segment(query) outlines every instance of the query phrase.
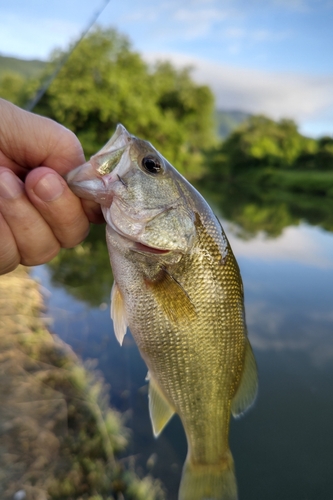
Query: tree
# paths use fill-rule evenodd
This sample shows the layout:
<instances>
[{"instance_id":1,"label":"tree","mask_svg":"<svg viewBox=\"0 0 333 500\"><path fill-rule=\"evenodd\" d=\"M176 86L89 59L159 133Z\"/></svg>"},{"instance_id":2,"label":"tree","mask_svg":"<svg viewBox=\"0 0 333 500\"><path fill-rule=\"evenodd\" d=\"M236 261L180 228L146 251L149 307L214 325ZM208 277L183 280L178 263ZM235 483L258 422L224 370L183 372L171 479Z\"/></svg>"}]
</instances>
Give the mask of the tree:
<instances>
[{"instance_id":1,"label":"tree","mask_svg":"<svg viewBox=\"0 0 333 500\"><path fill-rule=\"evenodd\" d=\"M1 76L0 81L0 97L14 103L19 106L23 106L27 99L29 95L27 87L27 79L19 74L14 72L7 72Z\"/></svg>"},{"instance_id":2,"label":"tree","mask_svg":"<svg viewBox=\"0 0 333 500\"><path fill-rule=\"evenodd\" d=\"M333 139L327 137L317 140L301 136L294 121L284 119L276 122L264 116L260 115L251 117L216 148L209 152L208 159L210 170L205 180L205 185L209 190L218 192L217 203L224 216L240 225L243 229L246 237L260 231L275 237L286 225L298 223L301 219L321 225L327 229L332 230L333 177ZM326 196L325 203L321 201Z\"/></svg>"},{"instance_id":3,"label":"tree","mask_svg":"<svg viewBox=\"0 0 333 500\"><path fill-rule=\"evenodd\" d=\"M189 69L177 70L168 63L160 63L153 67L148 67L139 54L133 51L127 38L118 34L115 30L96 28L76 48L45 94L36 110L62 123L75 132L81 141L88 156L97 152L107 141L115 130L116 125L120 122L133 134L148 140L182 172L190 178L199 177L203 172L203 158L201 150L210 146L214 140L213 127L213 96L208 87L196 85L191 79ZM55 53L51 64L56 65L63 54Z\"/></svg>"},{"instance_id":4,"label":"tree","mask_svg":"<svg viewBox=\"0 0 333 500\"><path fill-rule=\"evenodd\" d=\"M278 122L261 115L251 117L233 133L229 137L221 146L222 152L227 156L229 165L229 170L238 172L252 168L263 168L270 167L282 169L287 169L292 168L300 154L315 153L317 146L316 141L305 137L298 133L296 124L291 120L283 119Z\"/></svg>"}]
</instances>

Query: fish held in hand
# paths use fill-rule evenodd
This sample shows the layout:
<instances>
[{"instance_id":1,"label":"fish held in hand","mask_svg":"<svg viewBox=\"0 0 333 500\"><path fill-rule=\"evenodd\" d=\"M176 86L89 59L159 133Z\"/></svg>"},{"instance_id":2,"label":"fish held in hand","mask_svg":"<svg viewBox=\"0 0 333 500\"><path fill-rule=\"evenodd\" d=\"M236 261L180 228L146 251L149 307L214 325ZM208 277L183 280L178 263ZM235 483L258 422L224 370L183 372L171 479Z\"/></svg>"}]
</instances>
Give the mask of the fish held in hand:
<instances>
[{"instance_id":1,"label":"fish held in hand","mask_svg":"<svg viewBox=\"0 0 333 500\"><path fill-rule=\"evenodd\" d=\"M229 447L229 429L230 415L239 416L253 403L257 390L257 368L246 330L242 281L237 263L220 223L204 199L151 144L132 136L122 125L118 125L115 134L105 146L85 164L68 173L67 180L72 190L79 196L100 203L106 222L106 238L115 280L112 291L111 313L117 338L121 345L128 326L148 367L149 393L149 407L154 435L158 436L175 412L178 414L184 427L188 444L188 452L182 476L179 494L179 500L237 500L237 490L233 460Z\"/></svg>"}]
</instances>

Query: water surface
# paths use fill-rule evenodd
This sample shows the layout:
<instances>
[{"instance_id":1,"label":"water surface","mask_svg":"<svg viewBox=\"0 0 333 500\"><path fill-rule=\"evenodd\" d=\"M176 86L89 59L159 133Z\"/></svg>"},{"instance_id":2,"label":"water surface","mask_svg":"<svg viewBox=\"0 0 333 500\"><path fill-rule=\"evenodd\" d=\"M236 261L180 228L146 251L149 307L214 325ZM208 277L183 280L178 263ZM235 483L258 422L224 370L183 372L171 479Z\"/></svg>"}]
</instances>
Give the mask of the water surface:
<instances>
[{"instance_id":1,"label":"water surface","mask_svg":"<svg viewBox=\"0 0 333 500\"><path fill-rule=\"evenodd\" d=\"M245 291L246 314L250 338L259 368L259 395L255 405L242 419L232 422L230 442L235 461L240 500L306 500L333 499L333 394L332 390L333 374L333 234L318 227L302 223L296 226L285 227L277 238L268 238L259 231L251 239L241 239L239 228L225 221L224 226L241 269ZM126 335L122 348L115 339L109 313L109 291L112 281L103 240L98 236L98 244L92 240L88 243L89 251L77 251L50 267L44 266L35 268L34 272L45 288L48 313L53 319L53 331L69 344L85 359L96 359L98 368L110 386L111 403L123 412L128 426L132 429L132 438L128 454L134 456L138 467L150 472L164 482L168 491L168 499L176 500L182 465L186 454L186 442L178 416L174 417L157 440L153 438L148 413L146 374L147 370L130 335ZM71 262L76 262L74 273Z\"/></svg>"}]
</instances>

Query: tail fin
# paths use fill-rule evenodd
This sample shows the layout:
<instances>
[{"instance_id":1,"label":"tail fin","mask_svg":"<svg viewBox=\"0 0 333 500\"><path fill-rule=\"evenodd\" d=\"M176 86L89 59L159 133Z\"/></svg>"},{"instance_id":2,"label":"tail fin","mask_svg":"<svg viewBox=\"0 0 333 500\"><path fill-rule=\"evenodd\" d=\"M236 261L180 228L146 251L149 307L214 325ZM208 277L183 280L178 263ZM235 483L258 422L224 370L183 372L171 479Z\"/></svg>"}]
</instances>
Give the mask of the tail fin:
<instances>
[{"instance_id":1,"label":"tail fin","mask_svg":"<svg viewBox=\"0 0 333 500\"><path fill-rule=\"evenodd\" d=\"M229 451L228 458L220 465L199 465L191 464L188 457L184 465L179 494L179 500L238 500L236 480L233 460L231 453Z\"/></svg>"}]
</instances>

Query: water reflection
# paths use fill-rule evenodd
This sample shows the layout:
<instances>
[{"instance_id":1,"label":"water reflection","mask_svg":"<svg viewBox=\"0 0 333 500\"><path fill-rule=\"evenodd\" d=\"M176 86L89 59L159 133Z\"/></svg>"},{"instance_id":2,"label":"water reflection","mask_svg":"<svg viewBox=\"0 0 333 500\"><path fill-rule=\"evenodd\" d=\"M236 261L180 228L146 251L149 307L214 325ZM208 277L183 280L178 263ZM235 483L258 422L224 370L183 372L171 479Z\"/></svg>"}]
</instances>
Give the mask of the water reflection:
<instances>
[{"instance_id":1,"label":"water reflection","mask_svg":"<svg viewBox=\"0 0 333 500\"><path fill-rule=\"evenodd\" d=\"M333 373L333 324L332 301L333 263L333 235L319 227L313 227L306 224L281 228L279 238L268 238L259 230L253 239L245 240L234 223L223 222L240 266L244 283L249 334L259 366L260 387L257 405L245 418L233 423L231 430L231 448L234 455L241 499L254 500L261 498L295 500L329 498L333 487L331 448L333 444L332 416L333 404L331 385ZM131 453L141 468L162 479L168 490L168 499L176 500L181 469L186 453L186 443L180 423L175 417L157 440L153 440L147 407L146 368L130 336L125 337L124 346L120 348L114 337L108 308L112 276L108 268L103 228L95 228L89 240L90 249L67 252L66 257L62 256L49 267L36 268L35 273L51 293L48 302L49 311L54 319L54 330L84 358L96 358L104 377L111 385L111 402L126 414L127 424L132 430ZM82 283L72 271L71 261L76 267L82 267L87 283Z\"/></svg>"},{"instance_id":2,"label":"water reflection","mask_svg":"<svg viewBox=\"0 0 333 500\"><path fill-rule=\"evenodd\" d=\"M268 238L266 233L261 231L254 237L248 240L244 240L238 237L238 227L225 221L224 225L229 236L232 246L238 257L253 258L258 260L280 262L293 262L313 266L317 268L333 268L333 244L332 233L326 231L320 228L303 223L297 226L285 227L278 238Z\"/></svg>"},{"instance_id":3,"label":"water reflection","mask_svg":"<svg viewBox=\"0 0 333 500\"><path fill-rule=\"evenodd\" d=\"M47 299L48 313L54 318L53 329L63 340L73 346L74 350L84 359L93 358L98 360L98 369L102 372L106 382L110 384L111 403L124 414L125 425L131 429L131 440L125 454L134 458L139 473L151 472L155 477L160 478L168 485L169 494L167 498L176 499L179 485L180 475L186 452L186 441L181 424L176 417L156 441L153 437L150 420L148 413L148 395L146 379L147 369L130 334L126 335L121 348L114 335L110 315L110 310L105 308L102 301L102 308L89 306L86 302L78 300L69 293L58 286L54 287L52 283L52 275L46 265L34 269L34 276L42 282L44 287L50 292ZM176 436L176 441L171 437Z\"/></svg>"},{"instance_id":4,"label":"water reflection","mask_svg":"<svg viewBox=\"0 0 333 500\"><path fill-rule=\"evenodd\" d=\"M238 235L244 239L252 238L261 232L265 232L270 238L280 236L285 228L305 222L311 225L319 226L328 231L333 231L333 195L332 186L333 178L330 163L326 160L326 171L296 170L269 165L246 162L239 164L235 163L230 171L218 155L214 163L216 172L210 174L198 188L205 196L227 220L232 221L238 226Z\"/></svg>"},{"instance_id":5,"label":"water reflection","mask_svg":"<svg viewBox=\"0 0 333 500\"><path fill-rule=\"evenodd\" d=\"M242 268L247 292L247 320L253 343L257 349L271 349L278 350L287 349L307 352L312 362L318 365L333 359L333 350L332 327L333 316L331 311L332 303L331 297L333 269L333 235L318 228L303 224L298 227L286 228L278 239L265 240L261 235L246 243L229 233L232 244Z\"/></svg>"}]
</instances>

